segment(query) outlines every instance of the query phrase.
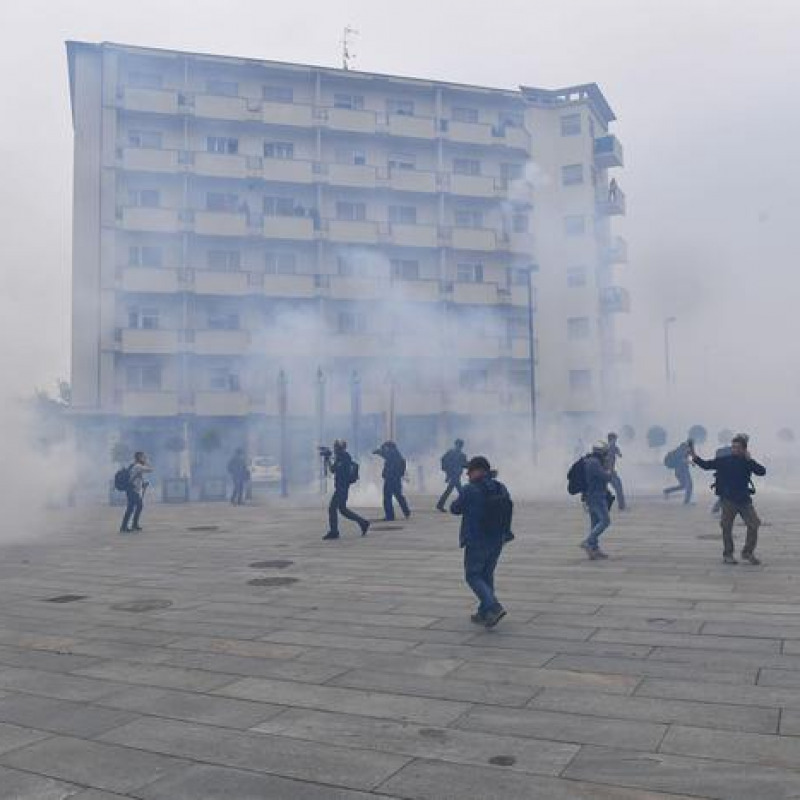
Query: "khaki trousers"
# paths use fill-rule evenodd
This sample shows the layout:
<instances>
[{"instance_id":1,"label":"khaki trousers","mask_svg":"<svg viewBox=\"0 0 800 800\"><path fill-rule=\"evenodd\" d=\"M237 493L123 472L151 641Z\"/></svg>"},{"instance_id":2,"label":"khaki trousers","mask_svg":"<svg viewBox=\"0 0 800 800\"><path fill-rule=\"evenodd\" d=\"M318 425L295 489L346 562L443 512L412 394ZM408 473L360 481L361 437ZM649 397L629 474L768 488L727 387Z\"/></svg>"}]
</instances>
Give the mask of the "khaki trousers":
<instances>
[{"instance_id":1,"label":"khaki trousers","mask_svg":"<svg viewBox=\"0 0 800 800\"><path fill-rule=\"evenodd\" d=\"M742 552L743 557L752 554L757 546L758 532L761 522L751 501L739 502L723 499L721 507L721 524L723 539L724 555L734 555L733 525L737 516L741 516L747 527L746 539Z\"/></svg>"}]
</instances>

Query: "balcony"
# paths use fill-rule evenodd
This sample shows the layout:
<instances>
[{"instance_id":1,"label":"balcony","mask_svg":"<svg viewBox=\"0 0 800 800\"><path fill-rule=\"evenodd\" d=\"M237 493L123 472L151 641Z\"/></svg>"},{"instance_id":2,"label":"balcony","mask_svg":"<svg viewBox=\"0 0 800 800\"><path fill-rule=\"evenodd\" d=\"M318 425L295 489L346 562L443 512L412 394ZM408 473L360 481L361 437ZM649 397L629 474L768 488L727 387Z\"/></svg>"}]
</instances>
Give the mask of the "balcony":
<instances>
[{"instance_id":1,"label":"balcony","mask_svg":"<svg viewBox=\"0 0 800 800\"><path fill-rule=\"evenodd\" d=\"M244 236L248 233L247 218L245 213L199 210L194 212L194 230L196 234L215 236Z\"/></svg>"},{"instance_id":2,"label":"balcony","mask_svg":"<svg viewBox=\"0 0 800 800\"><path fill-rule=\"evenodd\" d=\"M510 305L518 307L523 307L527 308L529 300L528 295L528 288L527 283L522 285L518 284L512 285L510 289Z\"/></svg>"},{"instance_id":3,"label":"balcony","mask_svg":"<svg viewBox=\"0 0 800 800\"><path fill-rule=\"evenodd\" d=\"M265 123L293 127L311 127L314 123L312 105L299 105L284 103L262 102L261 120Z\"/></svg>"},{"instance_id":4,"label":"balcony","mask_svg":"<svg viewBox=\"0 0 800 800\"><path fill-rule=\"evenodd\" d=\"M376 117L373 111L358 110L332 107L320 110L329 128L341 131L372 134L376 133Z\"/></svg>"},{"instance_id":5,"label":"balcony","mask_svg":"<svg viewBox=\"0 0 800 800\"><path fill-rule=\"evenodd\" d=\"M385 355L385 342L379 336L363 333L365 334L333 334L326 338L324 345L324 354L333 357L345 357L349 358L358 357L369 358Z\"/></svg>"},{"instance_id":6,"label":"balcony","mask_svg":"<svg viewBox=\"0 0 800 800\"><path fill-rule=\"evenodd\" d=\"M426 193L435 193L437 190L437 177L435 172L424 172L412 170L396 169L390 169L388 177L388 185L392 190Z\"/></svg>"},{"instance_id":7,"label":"balcony","mask_svg":"<svg viewBox=\"0 0 800 800\"><path fill-rule=\"evenodd\" d=\"M376 185L376 171L374 167L367 165L343 164L333 163L328 165L327 170L328 181L331 185L373 189Z\"/></svg>"},{"instance_id":8,"label":"balcony","mask_svg":"<svg viewBox=\"0 0 800 800\"><path fill-rule=\"evenodd\" d=\"M249 120L253 118L253 114L248 111L245 98L239 97L224 96L201 94L195 94L194 99L194 110L195 116L199 117L237 121Z\"/></svg>"},{"instance_id":9,"label":"balcony","mask_svg":"<svg viewBox=\"0 0 800 800\"><path fill-rule=\"evenodd\" d=\"M493 129L493 134L494 142L509 148L522 150L529 154L531 148L531 137L527 130L523 128L514 126L503 126Z\"/></svg>"},{"instance_id":10,"label":"balcony","mask_svg":"<svg viewBox=\"0 0 800 800\"><path fill-rule=\"evenodd\" d=\"M432 139L436 134L436 128L434 118L419 117L403 114L391 114L387 116L388 132L394 136L427 139Z\"/></svg>"},{"instance_id":11,"label":"balcony","mask_svg":"<svg viewBox=\"0 0 800 800\"><path fill-rule=\"evenodd\" d=\"M123 269L121 282L123 291L143 293L173 293L179 291L178 271L174 269L162 268L134 267L127 267Z\"/></svg>"},{"instance_id":12,"label":"balcony","mask_svg":"<svg viewBox=\"0 0 800 800\"><path fill-rule=\"evenodd\" d=\"M204 152L195 152L194 157L194 172L199 175L215 177L224 177L238 179L242 179L248 176L247 162L244 156Z\"/></svg>"},{"instance_id":13,"label":"balcony","mask_svg":"<svg viewBox=\"0 0 800 800\"><path fill-rule=\"evenodd\" d=\"M312 218L304 216L266 216L263 220L263 235L269 239L280 239L310 241L315 238L314 222Z\"/></svg>"},{"instance_id":14,"label":"balcony","mask_svg":"<svg viewBox=\"0 0 800 800\"><path fill-rule=\"evenodd\" d=\"M247 272L233 271L228 272L203 269L196 269L194 273L194 289L197 294L204 295L242 296L251 292Z\"/></svg>"},{"instance_id":15,"label":"balcony","mask_svg":"<svg viewBox=\"0 0 800 800\"><path fill-rule=\"evenodd\" d=\"M199 416L246 416L250 410L250 398L246 393L239 391L199 391L194 393L194 413Z\"/></svg>"},{"instance_id":16,"label":"balcony","mask_svg":"<svg viewBox=\"0 0 800 800\"><path fill-rule=\"evenodd\" d=\"M600 289L599 295L601 312L606 314L619 313L626 313L630 311L631 307L630 294L626 288L617 286L608 286Z\"/></svg>"},{"instance_id":17,"label":"balcony","mask_svg":"<svg viewBox=\"0 0 800 800\"><path fill-rule=\"evenodd\" d=\"M495 250L497 244L495 231L490 229L474 228L453 227L450 232L450 239L452 248L460 250L485 251L491 251Z\"/></svg>"},{"instance_id":18,"label":"balcony","mask_svg":"<svg viewBox=\"0 0 800 800\"><path fill-rule=\"evenodd\" d=\"M121 165L124 170L163 173L174 173L180 169L177 150L171 150L148 148L124 148L121 155Z\"/></svg>"},{"instance_id":19,"label":"balcony","mask_svg":"<svg viewBox=\"0 0 800 800\"><path fill-rule=\"evenodd\" d=\"M153 113L172 115L179 113L178 95L176 91L162 90L157 90L129 87L123 87L122 92L121 107L129 111Z\"/></svg>"},{"instance_id":20,"label":"balcony","mask_svg":"<svg viewBox=\"0 0 800 800\"><path fill-rule=\"evenodd\" d=\"M426 248L433 248L438 247L438 227L434 225L412 224L390 223L391 244L402 246Z\"/></svg>"},{"instance_id":21,"label":"balcony","mask_svg":"<svg viewBox=\"0 0 800 800\"><path fill-rule=\"evenodd\" d=\"M383 279L377 278L334 276L330 276L330 289L329 296L334 299L363 300L374 300L385 298L389 289L389 278Z\"/></svg>"},{"instance_id":22,"label":"balcony","mask_svg":"<svg viewBox=\"0 0 800 800\"><path fill-rule=\"evenodd\" d=\"M449 190L451 194L464 196L475 197L495 198L496 193L495 179L489 176L475 175L452 174L448 176L449 178Z\"/></svg>"},{"instance_id":23,"label":"balcony","mask_svg":"<svg viewBox=\"0 0 800 800\"><path fill-rule=\"evenodd\" d=\"M271 297L312 298L317 296L317 289L314 275L263 275L263 291L266 296Z\"/></svg>"},{"instance_id":24,"label":"balcony","mask_svg":"<svg viewBox=\"0 0 800 800\"><path fill-rule=\"evenodd\" d=\"M222 329L200 329L194 331L194 353L203 356L213 356L244 355L250 348L250 333L246 330L236 329L232 330Z\"/></svg>"},{"instance_id":25,"label":"balcony","mask_svg":"<svg viewBox=\"0 0 800 800\"><path fill-rule=\"evenodd\" d=\"M455 282L453 285L453 301L460 304L481 305L495 305L498 300L498 286L494 283L472 282Z\"/></svg>"},{"instance_id":26,"label":"balcony","mask_svg":"<svg viewBox=\"0 0 800 800\"><path fill-rule=\"evenodd\" d=\"M286 160L269 158L264 160L259 174L267 181L308 184L314 182L313 162L300 160Z\"/></svg>"},{"instance_id":27,"label":"balcony","mask_svg":"<svg viewBox=\"0 0 800 800\"><path fill-rule=\"evenodd\" d=\"M438 302L440 299L440 282L437 280L396 280L392 282L389 295L392 300L414 302Z\"/></svg>"},{"instance_id":28,"label":"balcony","mask_svg":"<svg viewBox=\"0 0 800 800\"><path fill-rule=\"evenodd\" d=\"M121 332L120 352L127 354L159 354L166 355L175 353L178 348L178 334L177 330L124 328Z\"/></svg>"},{"instance_id":29,"label":"balcony","mask_svg":"<svg viewBox=\"0 0 800 800\"><path fill-rule=\"evenodd\" d=\"M177 209L159 207L155 208L132 206L126 206L121 209L121 227L126 230L153 232L159 233L163 232L173 233L179 230Z\"/></svg>"},{"instance_id":30,"label":"balcony","mask_svg":"<svg viewBox=\"0 0 800 800\"><path fill-rule=\"evenodd\" d=\"M485 415L489 413L496 413L503 408L500 393L492 391L461 390L452 394L450 402L450 411L457 414L468 415Z\"/></svg>"},{"instance_id":31,"label":"balcony","mask_svg":"<svg viewBox=\"0 0 800 800\"><path fill-rule=\"evenodd\" d=\"M492 135L492 127L486 124L465 122L450 120L447 123L447 138L454 142L484 146L492 144L494 139Z\"/></svg>"},{"instance_id":32,"label":"balcony","mask_svg":"<svg viewBox=\"0 0 800 800\"><path fill-rule=\"evenodd\" d=\"M328 224L328 232L330 241L343 242L348 242L366 244L374 244L378 242L378 226L376 222L368 221L357 221L331 220Z\"/></svg>"},{"instance_id":33,"label":"balcony","mask_svg":"<svg viewBox=\"0 0 800 800\"><path fill-rule=\"evenodd\" d=\"M626 214L626 196L617 186L616 190L609 189L607 192L598 196L596 202L597 213L606 216L618 216Z\"/></svg>"},{"instance_id":34,"label":"balcony","mask_svg":"<svg viewBox=\"0 0 800 800\"><path fill-rule=\"evenodd\" d=\"M177 392L159 391L125 391L122 398L121 412L124 416L135 417L169 417L177 415L179 409L178 396Z\"/></svg>"},{"instance_id":35,"label":"balcony","mask_svg":"<svg viewBox=\"0 0 800 800\"><path fill-rule=\"evenodd\" d=\"M504 234L501 240L501 248L512 253L527 256L532 259L535 247L535 240L533 234L524 232L520 233L512 233Z\"/></svg>"},{"instance_id":36,"label":"balcony","mask_svg":"<svg viewBox=\"0 0 800 800\"><path fill-rule=\"evenodd\" d=\"M597 167L603 169L623 166L624 160L622 146L616 136L611 134L594 139L594 162Z\"/></svg>"},{"instance_id":37,"label":"balcony","mask_svg":"<svg viewBox=\"0 0 800 800\"><path fill-rule=\"evenodd\" d=\"M623 237L617 236L608 247L604 248L604 259L607 264L628 264L628 246L627 242Z\"/></svg>"}]
</instances>

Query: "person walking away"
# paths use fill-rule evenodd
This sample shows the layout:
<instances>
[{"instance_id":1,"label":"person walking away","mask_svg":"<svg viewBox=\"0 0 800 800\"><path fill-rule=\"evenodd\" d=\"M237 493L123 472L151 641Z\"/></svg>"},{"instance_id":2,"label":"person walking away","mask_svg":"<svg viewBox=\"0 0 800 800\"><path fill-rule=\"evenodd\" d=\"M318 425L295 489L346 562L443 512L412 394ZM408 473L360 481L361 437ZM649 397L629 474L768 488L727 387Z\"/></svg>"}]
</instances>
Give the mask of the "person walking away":
<instances>
[{"instance_id":1,"label":"person walking away","mask_svg":"<svg viewBox=\"0 0 800 800\"><path fill-rule=\"evenodd\" d=\"M460 546L464 551L465 581L478 599L478 609L471 617L472 622L494 628L507 613L495 594L495 572L505 542L514 538L511 529L513 505L507 488L494 478L488 460L482 456L476 456L469 461L466 468L468 481L451 505L451 513L462 516L459 537Z\"/></svg>"},{"instance_id":2,"label":"person walking away","mask_svg":"<svg viewBox=\"0 0 800 800\"><path fill-rule=\"evenodd\" d=\"M227 465L227 469L231 477L233 484L233 489L230 501L232 505L241 505L244 501L245 486L250 477L250 472L244 452L243 448L237 448Z\"/></svg>"},{"instance_id":3,"label":"person walking away","mask_svg":"<svg viewBox=\"0 0 800 800\"><path fill-rule=\"evenodd\" d=\"M343 440L336 440L333 446L333 452L326 456L327 468L334 477L334 491L329 506L329 529L323 540L334 540L339 539L338 515L355 522L360 526L362 536L366 535L370 525L368 521L348 508L347 503L349 495L350 486L358 480L358 467L347 450L347 443Z\"/></svg>"},{"instance_id":4,"label":"person walking away","mask_svg":"<svg viewBox=\"0 0 800 800\"><path fill-rule=\"evenodd\" d=\"M441 468L445 475L445 480L446 486L436 505L437 510L446 513L446 503L451 494L455 489L456 493L461 487L461 477L463 472L467 465L467 457L463 451L464 445L464 441L460 439L455 440L453 448L449 449L441 458Z\"/></svg>"},{"instance_id":5,"label":"person walking away","mask_svg":"<svg viewBox=\"0 0 800 800\"><path fill-rule=\"evenodd\" d=\"M403 494L402 483L407 468L406 461L394 441L386 441L372 453L378 455L384 459L384 466L382 471L383 485L383 494L384 520L393 522L395 518L393 500L396 499L406 519L410 517L411 513L406 499Z\"/></svg>"},{"instance_id":6,"label":"person walking away","mask_svg":"<svg viewBox=\"0 0 800 800\"><path fill-rule=\"evenodd\" d=\"M608 485L612 478L612 474L607 465L609 446L606 441L599 441L593 447L592 451L583 458L586 490L584 496L590 520L590 526L589 535L580 545L586 552L590 560L607 559L607 554L599 548L599 537L609 528L611 523Z\"/></svg>"},{"instance_id":7,"label":"person walking away","mask_svg":"<svg viewBox=\"0 0 800 800\"><path fill-rule=\"evenodd\" d=\"M684 505L690 505L692 501L693 489L693 483L690 468L692 441L687 440L665 456L664 463L668 468L672 469L678 482L677 485L663 489L664 498L668 499L675 492L684 492Z\"/></svg>"},{"instance_id":8,"label":"person walking away","mask_svg":"<svg viewBox=\"0 0 800 800\"><path fill-rule=\"evenodd\" d=\"M148 485L143 476L153 471L144 452L138 450L134 455L134 461L128 468L127 484L125 488L127 503L120 529L120 533L138 532L143 531L139 524L141 514L143 510L143 501L145 492Z\"/></svg>"},{"instance_id":9,"label":"person walking away","mask_svg":"<svg viewBox=\"0 0 800 800\"><path fill-rule=\"evenodd\" d=\"M761 522L756 512L752 499L755 490L752 484L752 475L763 477L766 473L765 467L753 459L749 452L749 437L745 434L737 434L732 440L730 454L705 461L697 455L692 446L692 457L695 464L703 470L712 470L716 471L715 490L721 501L721 524L723 540L723 562L727 564L737 564L734 554L733 526L737 516L741 516L747 528L746 540L741 552L741 559L754 566L761 563L755 554Z\"/></svg>"},{"instance_id":10,"label":"person walking away","mask_svg":"<svg viewBox=\"0 0 800 800\"><path fill-rule=\"evenodd\" d=\"M622 482L616 467L616 463L617 459L623 457L618 446L618 435L614 432L610 432L607 437L608 441L608 448L607 465L611 473L611 486L615 494L619 510L625 511L627 506Z\"/></svg>"}]
</instances>

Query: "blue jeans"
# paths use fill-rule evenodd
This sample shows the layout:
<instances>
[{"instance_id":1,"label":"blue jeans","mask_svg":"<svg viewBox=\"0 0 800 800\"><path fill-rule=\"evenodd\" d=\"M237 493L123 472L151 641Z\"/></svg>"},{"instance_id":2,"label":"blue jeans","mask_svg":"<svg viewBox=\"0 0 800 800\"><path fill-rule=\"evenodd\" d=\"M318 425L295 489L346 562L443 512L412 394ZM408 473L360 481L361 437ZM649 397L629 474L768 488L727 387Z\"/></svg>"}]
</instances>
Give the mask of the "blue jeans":
<instances>
[{"instance_id":1,"label":"blue jeans","mask_svg":"<svg viewBox=\"0 0 800 800\"><path fill-rule=\"evenodd\" d=\"M625 510L626 506L626 503L623 486L621 479L618 473L614 470L610 482L616 496L619 510Z\"/></svg>"},{"instance_id":2,"label":"blue jeans","mask_svg":"<svg viewBox=\"0 0 800 800\"><path fill-rule=\"evenodd\" d=\"M590 531L586 543L589 549L597 549L599 545L599 538L603 533L611 524L607 498L604 495L600 496L593 496L587 497L587 505L590 516Z\"/></svg>"},{"instance_id":3,"label":"blue jeans","mask_svg":"<svg viewBox=\"0 0 800 800\"><path fill-rule=\"evenodd\" d=\"M339 536L338 517L337 512L345 518L355 522L363 529L367 525L367 521L359 515L352 511L347 507L347 503L349 495L349 487L340 487L335 489L329 504L329 533Z\"/></svg>"},{"instance_id":4,"label":"blue jeans","mask_svg":"<svg viewBox=\"0 0 800 800\"><path fill-rule=\"evenodd\" d=\"M675 469L675 475L678 482L677 486L670 487L664 490L665 495L669 495L673 493L683 491L684 493L684 504L688 504L692 501L693 487L693 481L691 475L689 465L684 465Z\"/></svg>"},{"instance_id":5,"label":"blue jeans","mask_svg":"<svg viewBox=\"0 0 800 800\"><path fill-rule=\"evenodd\" d=\"M134 529L139 527L139 520L143 507L143 499L140 493L132 489L126 490L127 504L121 525L121 530L129 530L129 525Z\"/></svg>"},{"instance_id":6,"label":"blue jeans","mask_svg":"<svg viewBox=\"0 0 800 800\"><path fill-rule=\"evenodd\" d=\"M503 545L502 538L488 538L478 542L467 542L464 551L465 580L479 601L478 613L484 615L502 608L496 597L494 589L494 573L502 551Z\"/></svg>"}]
</instances>

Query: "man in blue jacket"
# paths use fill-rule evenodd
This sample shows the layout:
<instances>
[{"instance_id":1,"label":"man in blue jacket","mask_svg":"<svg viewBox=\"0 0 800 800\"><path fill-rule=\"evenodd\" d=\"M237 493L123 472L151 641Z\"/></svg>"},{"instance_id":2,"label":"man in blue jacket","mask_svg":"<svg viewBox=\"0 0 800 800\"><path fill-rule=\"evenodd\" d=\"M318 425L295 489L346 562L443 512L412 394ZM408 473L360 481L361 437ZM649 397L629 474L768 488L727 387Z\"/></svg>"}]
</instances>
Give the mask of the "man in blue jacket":
<instances>
[{"instance_id":1,"label":"man in blue jacket","mask_svg":"<svg viewBox=\"0 0 800 800\"><path fill-rule=\"evenodd\" d=\"M334 475L334 491L329 506L329 529L323 540L338 540L340 536L338 521L338 514L357 523L361 530L362 536L366 535L371 523L348 508L347 504L350 487L353 482L354 462L347 450L347 443L343 440L338 440L333 445L332 462L330 458L330 450L326 455L326 467Z\"/></svg>"},{"instance_id":2,"label":"man in blue jacket","mask_svg":"<svg viewBox=\"0 0 800 800\"><path fill-rule=\"evenodd\" d=\"M476 456L469 461L466 468L469 482L459 490L459 497L451 504L451 513L462 516L460 530L460 547L464 549L465 580L479 601L477 612L470 619L475 623L492 629L507 614L495 595L495 571L505 542L512 538L510 527L513 504L505 486L494 478L488 460L482 456Z\"/></svg>"}]
</instances>

